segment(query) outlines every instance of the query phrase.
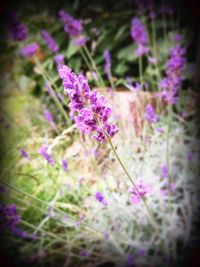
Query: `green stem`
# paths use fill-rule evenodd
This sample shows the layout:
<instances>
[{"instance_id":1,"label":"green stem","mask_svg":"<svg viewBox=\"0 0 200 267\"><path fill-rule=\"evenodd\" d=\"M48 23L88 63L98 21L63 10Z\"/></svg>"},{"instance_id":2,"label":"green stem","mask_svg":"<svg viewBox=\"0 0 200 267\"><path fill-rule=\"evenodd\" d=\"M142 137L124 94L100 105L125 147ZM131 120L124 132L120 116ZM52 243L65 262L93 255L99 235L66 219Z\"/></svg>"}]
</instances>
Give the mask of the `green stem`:
<instances>
[{"instance_id":1,"label":"green stem","mask_svg":"<svg viewBox=\"0 0 200 267\"><path fill-rule=\"evenodd\" d=\"M86 55L85 54L84 50L80 47L79 50L87 66L90 71L91 75L93 71L93 67L91 66L89 61L88 60ZM99 86L102 85L98 82L100 82L99 79L99 77L97 81L95 78L95 81L98 87Z\"/></svg>"},{"instance_id":2,"label":"green stem","mask_svg":"<svg viewBox=\"0 0 200 267\"><path fill-rule=\"evenodd\" d=\"M68 216L68 217L74 221L78 221L76 220L78 219L73 216L56 207L56 206L51 205L51 204L41 199L29 194L29 193L23 191L9 184L4 182L5 181L0 180L0 184L1 183L13 190L17 192L27 196L32 199L53 209L56 211ZM102 236L102 232L92 226L88 225L87 224L87 223L82 222L83 225L88 228L91 229L96 232L100 233Z\"/></svg>"},{"instance_id":3,"label":"green stem","mask_svg":"<svg viewBox=\"0 0 200 267\"><path fill-rule=\"evenodd\" d=\"M110 138L106 132L104 132L107 137L112 150L118 161L122 168L133 185L138 195L140 195L140 193L136 185L128 172L126 168L122 162L117 152L114 147ZM152 224L157 230L158 226L157 223L153 215L148 206L144 197L142 195L141 198L148 213Z\"/></svg>"},{"instance_id":4,"label":"green stem","mask_svg":"<svg viewBox=\"0 0 200 267\"><path fill-rule=\"evenodd\" d=\"M52 97L55 103L65 119L70 126L71 122L69 118L66 113L66 112L58 99L55 93L50 84L52 83L48 80L47 76L48 76L43 68L41 63L40 62L36 56L35 59L36 63L40 70L44 80L49 87Z\"/></svg>"},{"instance_id":5,"label":"green stem","mask_svg":"<svg viewBox=\"0 0 200 267\"><path fill-rule=\"evenodd\" d=\"M106 87L105 86L104 82L101 76L95 63L94 60L93 60L91 55L89 51L85 45L84 44L83 48L91 63L97 74L97 77L98 75L100 82L101 80L102 86Z\"/></svg>"},{"instance_id":6,"label":"green stem","mask_svg":"<svg viewBox=\"0 0 200 267\"><path fill-rule=\"evenodd\" d=\"M142 58L140 55L139 60L139 75L141 87L143 87L143 75L142 77L143 73L142 75L143 71L142 62Z\"/></svg>"},{"instance_id":7,"label":"green stem","mask_svg":"<svg viewBox=\"0 0 200 267\"><path fill-rule=\"evenodd\" d=\"M168 111L167 124L166 141L166 157L168 172L168 192L170 196L171 191L170 189L172 181L170 173L170 149L169 145L170 131L171 127L172 113L172 106L169 102L168 107Z\"/></svg>"}]
</instances>

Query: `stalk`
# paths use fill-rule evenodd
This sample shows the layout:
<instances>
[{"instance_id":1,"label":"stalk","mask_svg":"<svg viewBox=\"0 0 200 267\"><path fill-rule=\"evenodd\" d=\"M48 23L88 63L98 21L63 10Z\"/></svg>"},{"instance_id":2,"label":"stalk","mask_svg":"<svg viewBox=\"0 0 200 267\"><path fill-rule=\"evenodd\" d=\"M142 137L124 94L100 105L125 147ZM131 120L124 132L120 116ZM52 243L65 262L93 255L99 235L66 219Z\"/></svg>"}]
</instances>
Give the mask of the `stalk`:
<instances>
[{"instance_id":1,"label":"stalk","mask_svg":"<svg viewBox=\"0 0 200 267\"><path fill-rule=\"evenodd\" d=\"M110 138L106 132L104 132L107 137L111 148L115 156L122 168L133 185L138 194L139 195L140 195L139 191L135 183L128 172L126 168L122 162L117 152L114 147ZM149 215L150 220L153 226L157 229L158 229L158 225L151 211L148 206L144 197L145 196L141 196L141 198L147 211Z\"/></svg>"},{"instance_id":2,"label":"stalk","mask_svg":"<svg viewBox=\"0 0 200 267\"><path fill-rule=\"evenodd\" d=\"M55 103L65 119L68 125L72 124L71 123L70 119L69 118L66 113L66 112L58 99L55 93L50 84L50 82L48 78L46 77L48 76L45 72L42 66L37 57L35 57L35 59L36 63L40 70L44 80L46 82L50 89L52 96L53 99Z\"/></svg>"},{"instance_id":3,"label":"stalk","mask_svg":"<svg viewBox=\"0 0 200 267\"><path fill-rule=\"evenodd\" d=\"M103 87L106 87L104 82L101 76L95 63L94 60L93 60L91 55L89 51L85 45L84 44L83 48L92 65L96 72L98 77L99 77L99 79L101 82Z\"/></svg>"}]
</instances>

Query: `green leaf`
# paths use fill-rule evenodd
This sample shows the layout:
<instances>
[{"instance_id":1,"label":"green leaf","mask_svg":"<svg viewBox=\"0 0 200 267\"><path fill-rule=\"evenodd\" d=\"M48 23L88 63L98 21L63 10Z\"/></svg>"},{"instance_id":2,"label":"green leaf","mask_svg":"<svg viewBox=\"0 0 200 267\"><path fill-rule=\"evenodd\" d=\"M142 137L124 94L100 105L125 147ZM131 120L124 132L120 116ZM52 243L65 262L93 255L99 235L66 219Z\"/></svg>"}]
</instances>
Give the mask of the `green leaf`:
<instances>
[{"instance_id":1,"label":"green leaf","mask_svg":"<svg viewBox=\"0 0 200 267\"><path fill-rule=\"evenodd\" d=\"M71 40L68 46L67 50L65 54L67 58L68 59L69 59L78 52L79 48L78 46L74 44L73 40Z\"/></svg>"},{"instance_id":2,"label":"green leaf","mask_svg":"<svg viewBox=\"0 0 200 267\"><path fill-rule=\"evenodd\" d=\"M117 58L120 60L128 61L129 62L133 61L137 59L137 56L135 54L136 45L134 44L132 44L120 50L118 54L117 53Z\"/></svg>"}]
</instances>

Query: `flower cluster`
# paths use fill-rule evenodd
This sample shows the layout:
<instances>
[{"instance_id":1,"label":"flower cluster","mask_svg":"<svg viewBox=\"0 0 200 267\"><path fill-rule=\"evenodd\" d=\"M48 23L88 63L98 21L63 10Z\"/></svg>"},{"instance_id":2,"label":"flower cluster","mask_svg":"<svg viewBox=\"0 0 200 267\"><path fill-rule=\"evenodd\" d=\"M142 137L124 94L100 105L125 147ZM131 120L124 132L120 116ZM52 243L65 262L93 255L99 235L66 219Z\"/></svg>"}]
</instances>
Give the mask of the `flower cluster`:
<instances>
[{"instance_id":1,"label":"flower cluster","mask_svg":"<svg viewBox=\"0 0 200 267\"><path fill-rule=\"evenodd\" d=\"M100 202L102 205L106 206L107 204L107 202L101 192L96 192L95 196L96 200Z\"/></svg>"},{"instance_id":2,"label":"flower cluster","mask_svg":"<svg viewBox=\"0 0 200 267\"><path fill-rule=\"evenodd\" d=\"M152 190L151 189L148 185L144 184L142 180L140 180L137 184L137 188L138 190L135 189L135 187L130 188L129 192L131 193L131 203L136 204L138 204L141 200L141 198L145 197L147 193L148 193Z\"/></svg>"},{"instance_id":3,"label":"flower cluster","mask_svg":"<svg viewBox=\"0 0 200 267\"><path fill-rule=\"evenodd\" d=\"M24 25L19 22L15 13L14 12L10 14L9 17L8 29L11 39L15 41L22 41L26 39L28 35L28 28Z\"/></svg>"},{"instance_id":4,"label":"flower cluster","mask_svg":"<svg viewBox=\"0 0 200 267\"><path fill-rule=\"evenodd\" d=\"M59 48L58 47L58 46L53 38L46 30L42 30L41 32L41 36L45 42L47 46L51 51L55 53L56 52L57 52Z\"/></svg>"},{"instance_id":5,"label":"flower cluster","mask_svg":"<svg viewBox=\"0 0 200 267\"><path fill-rule=\"evenodd\" d=\"M26 57L31 57L36 54L37 50L39 49L39 45L36 43L31 43L27 45L21 49L21 54Z\"/></svg>"},{"instance_id":6,"label":"flower cluster","mask_svg":"<svg viewBox=\"0 0 200 267\"><path fill-rule=\"evenodd\" d=\"M101 143L105 142L107 140L107 136L112 137L118 132L116 125L108 122L109 117L112 111L110 107L107 106L107 102L105 98L101 95L95 91L91 91L86 78L81 74L77 75L71 71L71 69L64 65L59 71L60 78L63 80L63 85L66 93L69 97L71 101L69 105L70 108L73 113L75 122L77 126L84 134L88 134L92 132L96 132L96 135L93 136L93 140L94 139Z\"/></svg>"},{"instance_id":7,"label":"flower cluster","mask_svg":"<svg viewBox=\"0 0 200 267\"><path fill-rule=\"evenodd\" d=\"M110 52L107 50L104 51L104 56L105 62L104 69L107 76L107 79L110 80L111 78L111 63Z\"/></svg>"},{"instance_id":8,"label":"flower cluster","mask_svg":"<svg viewBox=\"0 0 200 267\"><path fill-rule=\"evenodd\" d=\"M149 121L153 123L156 123L158 121L158 117L155 112L153 107L151 107L153 106L149 104L146 106L145 113L146 111L145 116L145 118Z\"/></svg>"},{"instance_id":9,"label":"flower cluster","mask_svg":"<svg viewBox=\"0 0 200 267\"><path fill-rule=\"evenodd\" d=\"M60 10L59 14L61 22L62 21L64 25L64 31L68 33L70 36L74 37L80 35L83 29L82 24L80 21L75 19L67 13L65 11L61 10Z\"/></svg>"},{"instance_id":10,"label":"flower cluster","mask_svg":"<svg viewBox=\"0 0 200 267\"><path fill-rule=\"evenodd\" d=\"M39 153L43 156L44 160L45 158L46 160L50 165L54 165L55 164L55 160L53 158L49 153L48 151L48 147L47 146L43 146L39 149Z\"/></svg>"},{"instance_id":11,"label":"flower cluster","mask_svg":"<svg viewBox=\"0 0 200 267\"><path fill-rule=\"evenodd\" d=\"M19 223L21 218L19 214L18 216L16 204L8 205L4 204L0 204L0 231L5 231L9 230L12 231L13 234L23 238L30 238L34 239L34 236L29 236L28 233L22 230L18 227L18 223Z\"/></svg>"},{"instance_id":12,"label":"flower cluster","mask_svg":"<svg viewBox=\"0 0 200 267\"><path fill-rule=\"evenodd\" d=\"M143 55L148 53L149 51L149 49L147 45L149 42L149 40L147 32L144 25L143 24L138 18L133 18L132 20L131 35L133 39L136 43L137 44L136 55L139 57L143 56Z\"/></svg>"},{"instance_id":13,"label":"flower cluster","mask_svg":"<svg viewBox=\"0 0 200 267\"><path fill-rule=\"evenodd\" d=\"M160 86L163 90L163 92L159 94L158 95L163 97L165 101L173 104L177 102L177 98L176 96L179 89L180 88L183 76L183 72L185 65L185 48L183 48L179 45L176 46L170 49L170 57L167 63L166 70L166 77L160 81Z\"/></svg>"}]
</instances>

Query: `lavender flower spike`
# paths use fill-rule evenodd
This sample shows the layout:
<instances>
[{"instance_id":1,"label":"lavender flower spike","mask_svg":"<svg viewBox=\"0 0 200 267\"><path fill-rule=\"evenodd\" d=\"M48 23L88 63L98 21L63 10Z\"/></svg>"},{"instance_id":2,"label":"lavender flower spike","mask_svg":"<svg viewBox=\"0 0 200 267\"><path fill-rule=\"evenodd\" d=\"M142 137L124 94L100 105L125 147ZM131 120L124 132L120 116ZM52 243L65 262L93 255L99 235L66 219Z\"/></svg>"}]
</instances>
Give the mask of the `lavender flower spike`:
<instances>
[{"instance_id":1,"label":"lavender flower spike","mask_svg":"<svg viewBox=\"0 0 200 267\"><path fill-rule=\"evenodd\" d=\"M11 39L15 41L22 41L26 39L28 35L28 29L25 25L21 24L17 17L16 13L13 12L9 14L8 19L8 29Z\"/></svg>"},{"instance_id":2,"label":"lavender flower spike","mask_svg":"<svg viewBox=\"0 0 200 267\"><path fill-rule=\"evenodd\" d=\"M107 204L107 202L101 192L96 192L95 196L96 200L98 200L102 205L106 206Z\"/></svg>"},{"instance_id":3,"label":"lavender flower spike","mask_svg":"<svg viewBox=\"0 0 200 267\"><path fill-rule=\"evenodd\" d=\"M20 51L23 56L27 57L31 57L36 54L37 50L39 49L39 45L36 43L31 43L21 49L21 51Z\"/></svg>"},{"instance_id":4,"label":"lavender flower spike","mask_svg":"<svg viewBox=\"0 0 200 267\"><path fill-rule=\"evenodd\" d=\"M75 19L67 13L65 11L61 10L60 9L59 16L61 21L63 22L64 26L64 31L68 33L70 36L74 37L80 35L82 31L83 27L82 28L82 23L78 20Z\"/></svg>"},{"instance_id":5,"label":"lavender flower spike","mask_svg":"<svg viewBox=\"0 0 200 267\"><path fill-rule=\"evenodd\" d=\"M20 148L19 151L22 157L27 158L28 160L29 156L28 153L22 148Z\"/></svg>"},{"instance_id":6,"label":"lavender flower spike","mask_svg":"<svg viewBox=\"0 0 200 267\"><path fill-rule=\"evenodd\" d=\"M93 139L101 143L105 142L107 140L107 136L112 137L118 132L116 125L109 122L109 118L112 112L111 108L107 106L107 102L105 98L101 95L95 91L91 91L86 78L81 74L77 75L71 71L70 67L64 66L59 70L60 77L63 81L63 84L65 92L71 100L69 106L74 115L74 119L77 127L85 134L89 134L92 132L97 132L93 137Z\"/></svg>"},{"instance_id":7,"label":"lavender flower spike","mask_svg":"<svg viewBox=\"0 0 200 267\"><path fill-rule=\"evenodd\" d=\"M138 45L141 44L139 45L144 45L148 44L149 41L147 32L142 22L137 18L133 18L132 20L131 35L133 39Z\"/></svg>"},{"instance_id":8,"label":"lavender flower spike","mask_svg":"<svg viewBox=\"0 0 200 267\"><path fill-rule=\"evenodd\" d=\"M45 119L49 122L54 129L56 128L56 125L55 125L52 113L47 109L44 110L44 115Z\"/></svg>"},{"instance_id":9,"label":"lavender flower spike","mask_svg":"<svg viewBox=\"0 0 200 267\"><path fill-rule=\"evenodd\" d=\"M53 52L57 52L59 48L58 47L58 46L53 38L46 30L42 30L41 32L41 36L45 42L48 48Z\"/></svg>"},{"instance_id":10,"label":"lavender flower spike","mask_svg":"<svg viewBox=\"0 0 200 267\"><path fill-rule=\"evenodd\" d=\"M55 164L55 160L53 158L49 153L48 151L48 147L46 146L42 146L39 150L39 152L50 165L54 165Z\"/></svg>"},{"instance_id":11,"label":"lavender flower spike","mask_svg":"<svg viewBox=\"0 0 200 267\"><path fill-rule=\"evenodd\" d=\"M57 66L57 70L59 70L59 68L61 68L64 64L64 55L63 54L59 54L55 56L54 59L55 62Z\"/></svg>"},{"instance_id":12,"label":"lavender flower spike","mask_svg":"<svg viewBox=\"0 0 200 267\"><path fill-rule=\"evenodd\" d=\"M105 50L104 53L105 64L104 66L105 72L107 76L107 79L110 80L111 78L111 63L110 52L107 50Z\"/></svg>"},{"instance_id":13,"label":"lavender flower spike","mask_svg":"<svg viewBox=\"0 0 200 267\"><path fill-rule=\"evenodd\" d=\"M147 105L145 110L146 110L145 118L150 121L150 122L155 123L158 121L158 117L155 113L154 109L150 104L148 105Z\"/></svg>"}]
</instances>

